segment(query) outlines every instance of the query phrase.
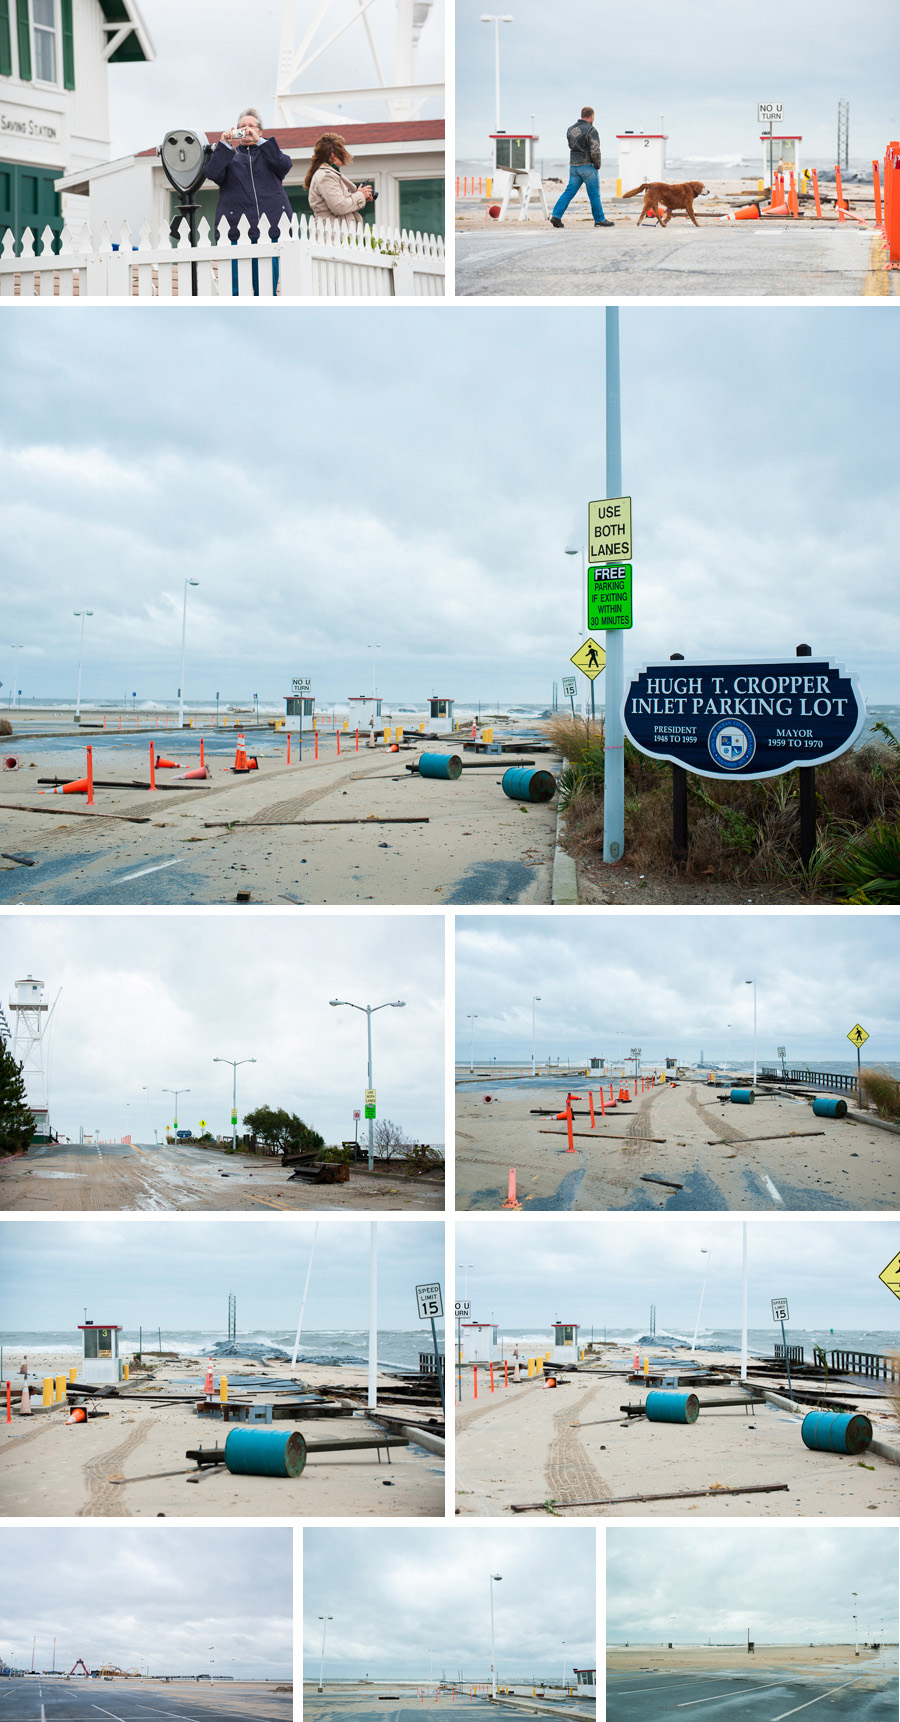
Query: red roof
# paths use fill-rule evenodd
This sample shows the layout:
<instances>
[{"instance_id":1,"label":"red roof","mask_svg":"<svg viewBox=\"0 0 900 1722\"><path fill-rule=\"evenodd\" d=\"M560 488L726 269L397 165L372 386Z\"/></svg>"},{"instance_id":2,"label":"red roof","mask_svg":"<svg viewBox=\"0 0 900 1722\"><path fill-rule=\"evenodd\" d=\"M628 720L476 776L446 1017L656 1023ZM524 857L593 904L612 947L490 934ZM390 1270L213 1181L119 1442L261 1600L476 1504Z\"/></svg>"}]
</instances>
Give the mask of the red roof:
<instances>
[{"instance_id":1,"label":"red roof","mask_svg":"<svg viewBox=\"0 0 900 1722\"><path fill-rule=\"evenodd\" d=\"M273 137L286 152L296 148L311 147L325 130L338 130L351 149L356 144L414 142L443 139L445 135L445 121L441 119L423 121L397 122L380 122L344 125L340 127L322 125L301 127L264 129L264 135ZM206 135L214 145L222 136L222 132L208 131ZM156 155L156 147L138 153L142 156Z\"/></svg>"}]
</instances>

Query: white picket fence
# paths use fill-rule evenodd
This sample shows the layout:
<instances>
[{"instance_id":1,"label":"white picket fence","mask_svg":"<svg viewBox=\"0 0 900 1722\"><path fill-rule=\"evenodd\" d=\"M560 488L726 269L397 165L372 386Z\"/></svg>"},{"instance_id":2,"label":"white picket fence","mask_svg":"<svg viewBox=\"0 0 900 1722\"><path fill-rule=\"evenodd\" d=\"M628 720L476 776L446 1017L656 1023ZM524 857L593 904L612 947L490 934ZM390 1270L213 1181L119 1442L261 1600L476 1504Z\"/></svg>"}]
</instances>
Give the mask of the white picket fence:
<instances>
[{"instance_id":1,"label":"white picket fence","mask_svg":"<svg viewBox=\"0 0 900 1722\"><path fill-rule=\"evenodd\" d=\"M77 233L65 225L55 252L52 229L46 227L36 250L37 235L26 229L17 254L11 231L6 232L0 250L0 297L191 298L194 268L198 297L225 299L253 296L253 263L257 263L259 297L273 298L273 260L279 259L279 296L344 297L395 297L444 296L445 249L441 237L292 216L283 214L277 240L270 239L266 220L259 241L252 242L246 216L238 223L239 242L230 244L227 220L220 223L217 242L205 217L199 223L197 245L191 248L187 221L181 221L177 247L172 245L168 228L159 232L154 245L149 223L144 220L136 236L124 223L116 240L105 222L95 238L86 223Z\"/></svg>"}]
</instances>

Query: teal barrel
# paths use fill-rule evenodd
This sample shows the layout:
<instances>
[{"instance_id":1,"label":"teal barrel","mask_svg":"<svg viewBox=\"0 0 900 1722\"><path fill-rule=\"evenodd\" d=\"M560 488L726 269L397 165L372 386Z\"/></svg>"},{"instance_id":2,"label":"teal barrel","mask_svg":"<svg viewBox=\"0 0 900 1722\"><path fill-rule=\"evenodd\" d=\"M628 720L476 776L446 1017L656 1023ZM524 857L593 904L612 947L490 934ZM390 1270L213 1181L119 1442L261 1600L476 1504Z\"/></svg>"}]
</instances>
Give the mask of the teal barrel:
<instances>
[{"instance_id":1,"label":"teal barrel","mask_svg":"<svg viewBox=\"0 0 900 1722\"><path fill-rule=\"evenodd\" d=\"M653 1390L648 1392L645 1403L645 1413L649 1421L672 1422L683 1424L696 1422L699 1416L700 1402L695 1393Z\"/></svg>"},{"instance_id":2,"label":"teal barrel","mask_svg":"<svg viewBox=\"0 0 900 1722\"><path fill-rule=\"evenodd\" d=\"M228 1434L225 1445L225 1461L228 1471L233 1474L281 1477L298 1477L304 1469L307 1451L304 1437L297 1430L286 1432L248 1427L235 1427Z\"/></svg>"},{"instance_id":3,"label":"teal barrel","mask_svg":"<svg viewBox=\"0 0 900 1722\"><path fill-rule=\"evenodd\" d=\"M813 1450L855 1455L862 1453L869 1447L873 1434L872 1426L866 1415L858 1414L811 1411L804 1418L801 1429L804 1445Z\"/></svg>"},{"instance_id":4,"label":"teal barrel","mask_svg":"<svg viewBox=\"0 0 900 1722\"><path fill-rule=\"evenodd\" d=\"M731 1103L745 1104L754 1104L754 1091L751 1089L746 1089L732 1088L730 1092L730 1099Z\"/></svg>"},{"instance_id":5,"label":"teal barrel","mask_svg":"<svg viewBox=\"0 0 900 1722\"><path fill-rule=\"evenodd\" d=\"M550 801L556 792L556 780L552 773L542 769L532 769L520 767L512 767L505 772L502 779L502 788L505 795L513 800L536 803L545 803Z\"/></svg>"},{"instance_id":6,"label":"teal barrel","mask_svg":"<svg viewBox=\"0 0 900 1722\"><path fill-rule=\"evenodd\" d=\"M462 769L462 759L456 755L447 755L432 753L426 753L419 756L418 767L419 775L424 777L455 780L460 777Z\"/></svg>"},{"instance_id":7,"label":"teal barrel","mask_svg":"<svg viewBox=\"0 0 900 1722\"><path fill-rule=\"evenodd\" d=\"M813 1112L815 1116L824 1117L841 1118L846 1117L848 1111L847 1102L841 1098L829 1096L817 1096L813 1103Z\"/></svg>"}]
</instances>

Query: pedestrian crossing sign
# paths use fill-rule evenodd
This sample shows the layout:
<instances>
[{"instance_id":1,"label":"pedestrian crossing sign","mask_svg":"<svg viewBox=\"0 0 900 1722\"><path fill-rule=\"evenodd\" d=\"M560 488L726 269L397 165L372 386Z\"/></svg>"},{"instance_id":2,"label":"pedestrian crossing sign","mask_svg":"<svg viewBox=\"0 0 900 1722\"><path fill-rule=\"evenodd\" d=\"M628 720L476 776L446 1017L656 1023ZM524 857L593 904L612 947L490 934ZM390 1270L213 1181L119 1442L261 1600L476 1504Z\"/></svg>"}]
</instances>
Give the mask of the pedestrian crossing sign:
<instances>
[{"instance_id":1,"label":"pedestrian crossing sign","mask_svg":"<svg viewBox=\"0 0 900 1722\"><path fill-rule=\"evenodd\" d=\"M879 1274L879 1278L896 1297L900 1298L900 1254L897 1254L887 1265L883 1271Z\"/></svg>"},{"instance_id":2,"label":"pedestrian crossing sign","mask_svg":"<svg viewBox=\"0 0 900 1722\"><path fill-rule=\"evenodd\" d=\"M601 673L605 665L606 657L605 651L589 636L573 655L570 660L582 673L592 681Z\"/></svg>"},{"instance_id":3,"label":"pedestrian crossing sign","mask_svg":"<svg viewBox=\"0 0 900 1722\"><path fill-rule=\"evenodd\" d=\"M848 1033L846 1037L856 1046L860 1047L869 1039L869 1034L858 1022Z\"/></svg>"}]
</instances>

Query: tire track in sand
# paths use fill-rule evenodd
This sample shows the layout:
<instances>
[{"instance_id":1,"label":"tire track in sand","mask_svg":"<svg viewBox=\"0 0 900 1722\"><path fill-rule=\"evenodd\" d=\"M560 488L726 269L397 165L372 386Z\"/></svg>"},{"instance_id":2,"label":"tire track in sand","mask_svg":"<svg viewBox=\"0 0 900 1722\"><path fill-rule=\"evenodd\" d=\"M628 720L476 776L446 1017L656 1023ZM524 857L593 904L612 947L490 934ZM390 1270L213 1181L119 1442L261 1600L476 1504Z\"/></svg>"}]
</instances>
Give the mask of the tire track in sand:
<instances>
[{"instance_id":1,"label":"tire track in sand","mask_svg":"<svg viewBox=\"0 0 900 1722\"><path fill-rule=\"evenodd\" d=\"M130 1516L125 1503L118 1493L117 1486L109 1483L108 1478L141 1443L148 1433L147 1427L139 1427L117 1447L84 1465L82 1473L88 1488L88 1500L78 1511L76 1516Z\"/></svg>"},{"instance_id":2,"label":"tire track in sand","mask_svg":"<svg viewBox=\"0 0 900 1722\"><path fill-rule=\"evenodd\" d=\"M565 1504L565 1500L608 1499L610 1493L592 1464L576 1427L572 1425L572 1407L565 1405L554 1416L554 1435L548 1452L545 1471L549 1496L557 1507ZM583 1412L601 1390L599 1383L578 1398L579 1412Z\"/></svg>"}]
</instances>

